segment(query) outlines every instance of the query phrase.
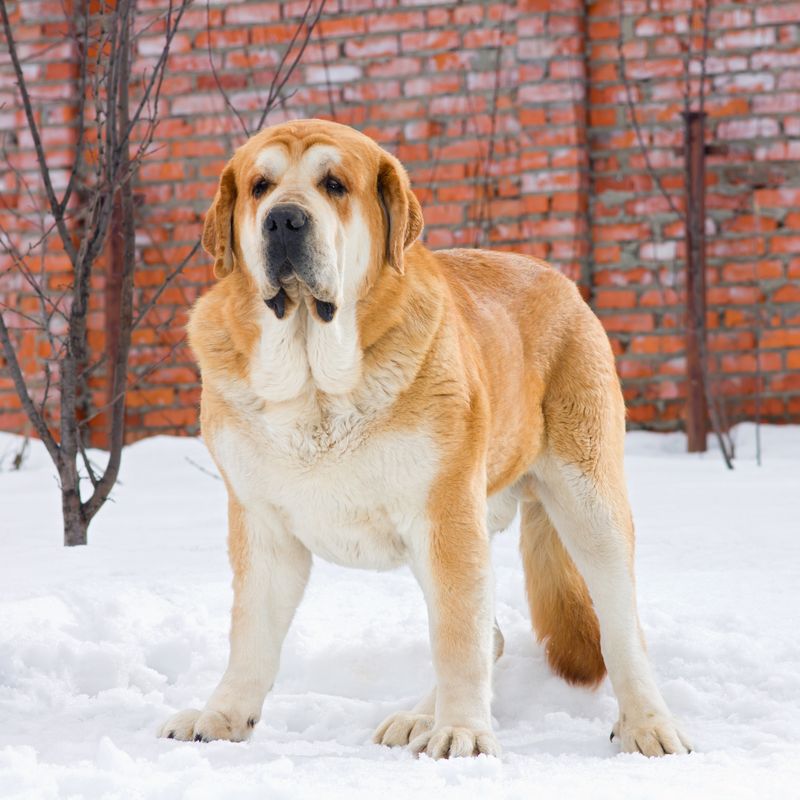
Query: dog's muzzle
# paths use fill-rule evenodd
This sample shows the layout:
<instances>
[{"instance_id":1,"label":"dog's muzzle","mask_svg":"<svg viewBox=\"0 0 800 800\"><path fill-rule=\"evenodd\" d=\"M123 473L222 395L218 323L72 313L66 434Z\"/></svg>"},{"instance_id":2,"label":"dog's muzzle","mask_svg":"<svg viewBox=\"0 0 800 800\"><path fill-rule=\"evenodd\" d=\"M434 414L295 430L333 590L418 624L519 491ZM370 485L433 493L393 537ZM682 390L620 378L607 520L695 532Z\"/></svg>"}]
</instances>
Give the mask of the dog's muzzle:
<instances>
[{"instance_id":1,"label":"dog's muzzle","mask_svg":"<svg viewBox=\"0 0 800 800\"><path fill-rule=\"evenodd\" d=\"M282 284L296 276L303 281L313 294L316 283L311 264L310 239L312 223L304 209L294 203L283 203L275 206L270 210L264 222L264 236L267 253L268 275L271 285L280 287L278 293L272 298L265 300L266 305L272 309L278 319L282 319L285 314L287 295ZM315 297L315 305L318 316L323 322L329 322L335 314L336 308L334 304Z\"/></svg>"}]
</instances>

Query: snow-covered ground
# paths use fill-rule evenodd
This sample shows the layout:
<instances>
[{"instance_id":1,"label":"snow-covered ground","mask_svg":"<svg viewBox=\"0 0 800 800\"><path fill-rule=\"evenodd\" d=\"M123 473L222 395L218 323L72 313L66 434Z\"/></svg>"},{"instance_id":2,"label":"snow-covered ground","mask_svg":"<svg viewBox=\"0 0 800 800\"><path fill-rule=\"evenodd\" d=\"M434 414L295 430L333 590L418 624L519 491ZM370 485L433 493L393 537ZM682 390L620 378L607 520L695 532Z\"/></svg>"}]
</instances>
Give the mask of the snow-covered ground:
<instances>
[{"instance_id":1,"label":"snow-covered ground","mask_svg":"<svg viewBox=\"0 0 800 800\"><path fill-rule=\"evenodd\" d=\"M203 704L225 667L231 590L225 547L225 503L222 483L197 467L214 471L200 441L160 437L127 448L114 501L94 520L89 548L62 549L58 492L47 455L35 442L21 472L9 471L9 458L21 440L0 433L0 797L231 798L611 798L800 798L800 428L765 428L763 467L754 464L752 426L737 429L740 454L733 472L726 471L717 455L686 456L682 436L629 434L627 467L638 532L637 569L641 616L663 693L696 745L693 755L655 760L619 753L608 737L617 710L607 680L596 693L569 687L551 675L530 630L514 529L496 538L494 546L499 618L507 649L496 669L494 715L504 757L437 762L370 744L373 728L391 711L409 708L433 681L422 596L408 570L380 574L352 571L316 561L310 586L285 645L281 672L250 743L185 743L156 739L155 729L176 709Z\"/></svg>"}]
</instances>

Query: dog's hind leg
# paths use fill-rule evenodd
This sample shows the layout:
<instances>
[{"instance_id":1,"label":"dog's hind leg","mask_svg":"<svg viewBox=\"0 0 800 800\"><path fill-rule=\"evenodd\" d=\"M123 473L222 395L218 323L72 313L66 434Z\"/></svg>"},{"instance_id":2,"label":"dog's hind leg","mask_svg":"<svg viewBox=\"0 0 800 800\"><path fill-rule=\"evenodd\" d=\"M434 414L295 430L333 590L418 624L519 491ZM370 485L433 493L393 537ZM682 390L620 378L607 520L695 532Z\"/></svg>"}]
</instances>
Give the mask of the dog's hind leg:
<instances>
[{"instance_id":1,"label":"dog's hind leg","mask_svg":"<svg viewBox=\"0 0 800 800\"><path fill-rule=\"evenodd\" d=\"M564 557L550 558L544 566L564 573L544 579L568 588L570 602L583 630L565 634L566 638L588 636L589 646L594 641L593 615L581 582L568 577L574 563L586 584L599 625L602 658L619 703L619 718L612 735L618 737L623 750L652 756L689 751L687 741L670 714L658 688L646 651L637 611L633 565L634 533L623 470L624 406L610 351L598 322L579 333L580 338L601 337L608 358L581 362L579 349L564 351L560 371L553 376L544 405L548 449L535 463L531 472L534 490L566 551ZM583 663L562 666L562 674L589 683L602 677L602 667L593 648L582 643ZM564 626L565 621L549 620L547 626Z\"/></svg>"},{"instance_id":2,"label":"dog's hind leg","mask_svg":"<svg viewBox=\"0 0 800 800\"><path fill-rule=\"evenodd\" d=\"M623 750L651 756L689 752L687 741L670 714L657 686L646 651L637 613L633 569L633 535L631 518L623 492L597 482L577 466L549 456L541 459L535 473L539 480L538 493L567 550L586 581L599 624L602 656L619 703L619 719L611 735L619 738ZM601 672L593 666L596 657L592 654L592 665L587 665L593 678Z\"/></svg>"}]
</instances>

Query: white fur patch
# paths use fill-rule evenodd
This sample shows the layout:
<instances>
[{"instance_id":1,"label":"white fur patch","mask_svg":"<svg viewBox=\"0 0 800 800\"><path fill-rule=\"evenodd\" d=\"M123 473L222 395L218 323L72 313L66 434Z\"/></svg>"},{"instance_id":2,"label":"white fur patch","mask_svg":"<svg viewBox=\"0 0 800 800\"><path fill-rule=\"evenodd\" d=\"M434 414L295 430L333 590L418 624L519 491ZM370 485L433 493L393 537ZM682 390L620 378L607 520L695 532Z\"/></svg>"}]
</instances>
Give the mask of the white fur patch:
<instances>
[{"instance_id":1,"label":"white fur patch","mask_svg":"<svg viewBox=\"0 0 800 800\"><path fill-rule=\"evenodd\" d=\"M249 381L251 391L260 399L272 403L278 403L296 398L307 389L311 376L305 343L305 331L302 318L296 313L282 320L277 319L272 311L265 306L260 314L261 334L258 346L251 361Z\"/></svg>"},{"instance_id":2,"label":"white fur patch","mask_svg":"<svg viewBox=\"0 0 800 800\"><path fill-rule=\"evenodd\" d=\"M289 166L288 154L284 146L278 145L270 145L262 150L256 157L254 163L255 167L271 180L277 182L282 178Z\"/></svg>"},{"instance_id":3,"label":"white fur patch","mask_svg":"<svg viewBox=\"0 0 800 800\"><path fill-rule=\"evenodd\" d=\"M307 344L309 364L315 383L320 390L332 394L344 394L355 389L361 377L361 364L362 352L359 344L356 311L356 301L359 289L368 269L371 252L371 242L369 229L359 206L354 201L349 222L341 231L338 258L337 312L332 321L324 325L309 316L307 324Z\"/></svg>"},{"instance_id":4,"label":"white fur patch","mask_svg":"<svg viewBox=\"0 0 800 800\"><path fill-rule=\"evenodd\" d=\"M258 509L274 507L282 514L291 533L316 555L342 565L378 569L394 568L406 561L409 547L407 517L425 515L429 487L436 473L438 459L430 437L420 432L374 434L374 421L362 415L344 400L323 415L313 400L297 401L289 407L253 417L245 431L228 425L218 430L209 444L240 502L252 513L259 514Z\"/></svg>"},{"instance_id":5,"label":"white fur patch","mask_svg":"<svg viewBox=\"0 0 800 800\"><path fill-rule=\"evenodd\" d=\"M320 144L316 144L307 149L302 156L300 163L300 173L308 180L312 180L316 177L320 179L325 169L333 165L337 165L341 162L342 154L340 150L335 146Z\"/></svg>"},{"instance_id":6,"label":"white fur patch","mask_svg":"<svg viewBox=\"0 0 800 800\"><path fill-rule=\"evenodd\" d=\"M263 236L263 226L264 220L269 211L266 201L262 201L255 209L251 216L238 226L235 234L238 238L240 248L244 257L245 267L255 281L262 296L268 284L265 257L265 252Z\"/></svg>"}]
</instances>

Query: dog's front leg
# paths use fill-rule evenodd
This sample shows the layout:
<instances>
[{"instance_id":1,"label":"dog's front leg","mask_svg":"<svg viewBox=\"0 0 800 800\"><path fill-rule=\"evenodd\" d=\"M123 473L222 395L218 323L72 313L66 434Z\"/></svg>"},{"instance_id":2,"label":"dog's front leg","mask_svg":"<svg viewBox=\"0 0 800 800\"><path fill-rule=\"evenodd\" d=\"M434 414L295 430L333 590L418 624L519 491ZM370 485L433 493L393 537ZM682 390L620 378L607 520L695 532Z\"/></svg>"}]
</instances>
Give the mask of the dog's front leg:
<instances>
[{"instance_id":1,"label":"dog's front leg","mask_svg":"<svg viewBox=\"0 0 800 800\"><path fill-rule=\"evenodd\" d=\"M234 600L231 623L229 663L224 675L203 710L190 709L177 713L161 727L160 737L207 741L217 739L240 741L247 739L260 716L264 700L273 683L278 670L281 647L296 608L300 601L310 572L311 558L309 551L287 531L276 513L264 512L256 515L245 510L234 497L229 497L229 554L234 576Z\"/></svg>"},{"instance_id":2,"label":"dog's front leg","mask_svg":"<svg viewBox=\"0 0 800 800\"><path fill-rule=\"evenodd\" d=\"M422 586L428 609L431 644L437 683L433 727L413 739L409 745L412 751L436 758L485 754L498 755L499 747L491 729L491 675L493 659L493 579L490 560L489 536L486 529L485 482L459 475L443 482L435 488L428 506L428 523L419 527L425 531L414 543L414 570Z\"/></svg>"}]
</instances>

